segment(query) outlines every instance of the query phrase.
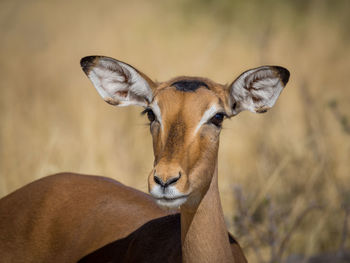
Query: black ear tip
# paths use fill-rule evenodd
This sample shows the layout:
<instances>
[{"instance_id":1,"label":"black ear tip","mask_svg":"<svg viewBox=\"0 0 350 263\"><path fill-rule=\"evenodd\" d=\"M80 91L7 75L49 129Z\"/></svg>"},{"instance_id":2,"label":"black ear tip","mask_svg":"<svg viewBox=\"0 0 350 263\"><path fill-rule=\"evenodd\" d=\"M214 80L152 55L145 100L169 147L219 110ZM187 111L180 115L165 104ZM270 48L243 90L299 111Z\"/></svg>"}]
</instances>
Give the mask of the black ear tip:
<instances>
[{"instance_id":1,"label":"black ear tip","mask_svg":"<svg viewBox=\"0 0 350 263\"><path fill-rule=\"evenodd\" d=\"M83 57L80 61L80 64L83 70L86 74L88 74L92 66L94 66L96 64L96 60L97 56L85 56L87 57Z\"/></svg>"},{"instance_id":2,"label":"black ear tip","mask_svg":"<svg viewBox=\"0 0 350 263\"><path fill-rule=\"evenodd\" d=\"M290 74L290 73L286 68L278 66L274 66L274 67L278 72L282 82L285 86L289 80Z\"/></svg>"}]
</instances>

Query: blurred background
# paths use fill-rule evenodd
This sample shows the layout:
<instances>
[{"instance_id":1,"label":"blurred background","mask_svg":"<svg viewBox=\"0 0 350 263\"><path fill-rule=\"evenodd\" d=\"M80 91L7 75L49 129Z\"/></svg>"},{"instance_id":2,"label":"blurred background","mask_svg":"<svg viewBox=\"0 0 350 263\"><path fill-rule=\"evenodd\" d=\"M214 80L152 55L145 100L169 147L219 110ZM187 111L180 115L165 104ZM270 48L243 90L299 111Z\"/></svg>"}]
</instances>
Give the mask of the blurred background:
<instances>
[{"instance_id":1,"label":"blurred background","mask_svg":"<svg viewBox=\"0 0 350 263\"><path fill-rule=\"evenodd\" d=\"M127 62L145 73L154 80L162 81L178 75L204 76L220 83L229 83L245 70L265 64L285 66L291 73L290 81L274 108L265 114L243 113L224 123L219 153L220 189L228 227L240 242L250 262L307 262L320 256L343 255L350 247L349 229L350 219L350 99L349 79L350 59L350 2L345 0L294 1L260 0L151 1L32 1L0 0L0 197L26 184L49 174L65 171L108 176L147 192L147 176L152 167L153 157L151 142L146 117L140 115L142 108L116 108L104 103L80 68L79 59L87 55L105 55Z\"/></svg>"}]
</instances>

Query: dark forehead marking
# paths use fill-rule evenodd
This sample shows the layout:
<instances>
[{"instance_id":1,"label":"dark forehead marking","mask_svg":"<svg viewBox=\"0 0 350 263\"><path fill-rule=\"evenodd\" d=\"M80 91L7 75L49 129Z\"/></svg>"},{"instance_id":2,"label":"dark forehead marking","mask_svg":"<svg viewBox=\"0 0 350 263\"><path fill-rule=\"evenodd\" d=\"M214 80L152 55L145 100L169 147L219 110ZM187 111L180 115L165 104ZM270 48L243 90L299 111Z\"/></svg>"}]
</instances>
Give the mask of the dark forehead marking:
<instances>
[{"instance_id":1,"label":"dark forehead marking","mask_svg":"<svg viewBox=\"0 0 350 263\"><path fill-rule=\"evenodd\" d=\"M177 90L185 92L195 92L198 88L203 87L209 89L208 85L205 82L196 80L180 80L182 81L178 81L171 84L171 86L174 86Z\"/></svg>"}]
</instances>

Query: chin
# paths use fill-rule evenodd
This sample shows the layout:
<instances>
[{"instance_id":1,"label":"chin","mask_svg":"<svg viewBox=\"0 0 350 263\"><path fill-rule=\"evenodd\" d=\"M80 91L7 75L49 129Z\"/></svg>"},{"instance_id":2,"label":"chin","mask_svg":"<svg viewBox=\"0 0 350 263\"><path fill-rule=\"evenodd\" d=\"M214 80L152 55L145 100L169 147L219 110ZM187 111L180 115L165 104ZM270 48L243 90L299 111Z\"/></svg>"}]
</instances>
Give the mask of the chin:
<instances>
[{"instance_id":1,"label":"chin","mask_svg":"<svg viewBox=\"0 0 350 263\"><path fill-rule=\"evenodd\" d=\"M172 210L173 209L177 209L187 201L187 197L181 197L174 199L170 199L160 198L156 199L156 201L157 205L163 208Z\"/></svg>"}]
</instances>

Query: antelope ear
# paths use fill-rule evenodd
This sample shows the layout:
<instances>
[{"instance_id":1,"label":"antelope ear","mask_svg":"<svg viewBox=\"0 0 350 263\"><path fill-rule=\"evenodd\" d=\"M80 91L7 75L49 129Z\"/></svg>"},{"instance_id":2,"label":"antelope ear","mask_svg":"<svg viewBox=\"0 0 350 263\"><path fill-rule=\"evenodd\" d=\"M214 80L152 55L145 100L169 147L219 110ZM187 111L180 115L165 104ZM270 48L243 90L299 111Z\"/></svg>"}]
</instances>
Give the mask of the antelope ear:
<instances>
[{"instance_id":1,"label":"antelope ear","mask_svg":"<svg viewBox=\"0 0 350 263\"><path fill-rule=\"evenodd\" d=\"M108 57L98 56L88 56L81 59L80 63L83 70L92 82L98 92L107 103L114 105L122 106L137 105L145 107L151 102L153 97L152 88L154 87L154 83L145 75L126 63Z\"/></svg>"},{"instance_id":2,"label":"antelope ear","mask_svg":"<svg viewBox=\"0 0 350 263\"><path fill-rule=\"evenodd\" d=\"M265 112L273 106L289 79L290 74L288 70L279 66L264 66L249 70L240 75L229 87L232 115L235 115L242 111L247 110L256 113L261 113Z\"/></svg>"}]
</instances>

